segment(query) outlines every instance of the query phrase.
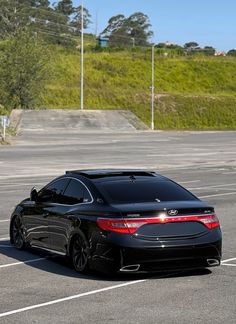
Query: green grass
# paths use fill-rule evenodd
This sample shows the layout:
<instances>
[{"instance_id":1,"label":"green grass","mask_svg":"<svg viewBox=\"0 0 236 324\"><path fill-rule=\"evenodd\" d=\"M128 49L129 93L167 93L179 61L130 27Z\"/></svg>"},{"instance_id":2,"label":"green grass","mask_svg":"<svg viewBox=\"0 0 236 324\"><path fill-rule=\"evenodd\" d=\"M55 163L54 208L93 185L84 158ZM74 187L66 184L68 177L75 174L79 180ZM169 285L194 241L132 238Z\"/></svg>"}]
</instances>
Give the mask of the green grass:
<instances>
[{"instance_id":1,"label":"green grass","mask_svg":"<svg viewBox=\"0 0 236 324\"><path fill-rule=\"evenodd\" d=\"M196 56L164 58L157 55L155 63L155 94L165 94L156 103L155 115L156 119L155 128L162 129L236 129L236 59L229 57L216 57ZM143 50L92 52L91 48L86 48L84 72L85 73L84 86L85 108L92 109L130 109L146 123L150 122L151 50ZM54 47L53 49L54 57L50 65L53 72L51 79L46 86L46 90L42 97L42 107L51 108L78 109L80 105L80 56L79 51Z\"/></svg>"},{"instance_id":2,"label":"green grass","mask_svg":"<svg viewBox=\"0 0 236 324\"><path fill-rule=\"evenodd\" d=\"M227 96L228 97L190 96L177 95L160 98L155 114L156 127L160 129L179 129L192 130L190 129L199 130L224 130L226 129L231 130L236 129L236 98Z\"/></svg>"}]
</instances>

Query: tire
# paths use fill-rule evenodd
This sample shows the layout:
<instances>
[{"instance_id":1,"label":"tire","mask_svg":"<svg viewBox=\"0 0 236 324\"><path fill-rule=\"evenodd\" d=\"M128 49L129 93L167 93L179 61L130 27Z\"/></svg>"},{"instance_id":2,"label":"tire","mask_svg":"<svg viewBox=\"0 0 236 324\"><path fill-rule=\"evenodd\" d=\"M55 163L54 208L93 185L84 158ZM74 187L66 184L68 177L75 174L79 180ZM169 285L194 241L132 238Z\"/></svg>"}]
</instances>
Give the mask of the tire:
<instances>
[{"instance_id":1,"label":"tire","mask_svg":"<svg viewBox=\"0 0 236 324\"><path fill-rule=\"evenodd\" d=\"M17 249L21 250L25 248L25 240L22 221L21 217L17 215L17 216L14 217L11 224L11 229L10 236L11 242Z\"/></svg>"},{"instance_id":2,"label":"tire","mask_svg":"<svg viewBox=\"0 0 236 324\"><path fill-rule=\"evenodd\" d=\"M81 273L87 273L89 269L89 261L88 263L89 255L89 246L85 237L81 234L76 234L73 239L72 242L70 251L71 251L70 255L74 269L78 272Z\"/></svg>"}]
</instances>

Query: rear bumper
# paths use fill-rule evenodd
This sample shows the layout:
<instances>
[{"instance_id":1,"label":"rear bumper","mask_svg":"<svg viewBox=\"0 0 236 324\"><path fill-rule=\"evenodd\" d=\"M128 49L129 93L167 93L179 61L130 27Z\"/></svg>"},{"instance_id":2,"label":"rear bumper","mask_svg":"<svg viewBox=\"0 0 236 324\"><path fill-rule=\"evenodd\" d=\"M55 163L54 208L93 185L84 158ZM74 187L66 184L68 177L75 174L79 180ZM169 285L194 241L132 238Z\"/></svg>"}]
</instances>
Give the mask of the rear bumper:
<instances>
[{"instance_id":1,"label":"rear bumper","mask_svg":"<svg viewBox=\"0 0 236 324\"><path fill-rule=\"evenodd\" d=\"M220 265L221 255L221 240L210 244L181 246L159 248L153 249L154 248L146 249L130 249L128 248L122 249L123 262L122 266L137 264L141 265L137 271L143 271L147 272L152 271L175 270L180 269L188 269L201 268L213 266L212 264L209 264L209 260L216 260L215 265Z\"/></svg>"},{"instance_id":2,"label":"rear bumper","mask_svg":"<svg viewBox=\"0 0 236 324\"><path fill-rule=\"evenodd\" d=\"M170 271L180 269L194 269L220 265L222 246L222 239L220 229L214 229L206 235L193 239L161 241L156 242L137 239L129 235L125 236L118 235L114 233L108 234L106 240L98 244L96 250L91 259L93 268L105 272L116 272L122 270L122 268L135 265L137 267L131 267L132 271L126 271L129 272L147 272ZM217 261L209 264L209 259Z\"/></svg>"}]
</instances>

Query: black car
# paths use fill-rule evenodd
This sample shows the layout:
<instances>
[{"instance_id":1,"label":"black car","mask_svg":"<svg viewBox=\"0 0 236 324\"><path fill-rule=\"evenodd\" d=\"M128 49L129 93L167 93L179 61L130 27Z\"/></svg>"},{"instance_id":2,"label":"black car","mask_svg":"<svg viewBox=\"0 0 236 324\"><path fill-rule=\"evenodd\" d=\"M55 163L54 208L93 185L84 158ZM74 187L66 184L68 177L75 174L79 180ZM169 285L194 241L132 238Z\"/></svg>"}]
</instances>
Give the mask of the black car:
<instances>
[{"instance_id":1,"label":"black car","mask_svg":"<svg viewBox=\"0 0 236 324\"><path fill-rule=\"evenodd\" d=\"M219 221L213 208L173 181L152 171L134 170L117 170L90 170L68 171L62 176L55 179L38 192L34 187L31 192L31 197L24 200L16 207L11 217L10 228L10 241L16 248L21 249L27 246L38 248L51 252L70 257L76 270L80 272L85 272L89 269L94 269L104 272L145 272L212 267L220 265L222 239Z\"/></svg>"}]
</instances>

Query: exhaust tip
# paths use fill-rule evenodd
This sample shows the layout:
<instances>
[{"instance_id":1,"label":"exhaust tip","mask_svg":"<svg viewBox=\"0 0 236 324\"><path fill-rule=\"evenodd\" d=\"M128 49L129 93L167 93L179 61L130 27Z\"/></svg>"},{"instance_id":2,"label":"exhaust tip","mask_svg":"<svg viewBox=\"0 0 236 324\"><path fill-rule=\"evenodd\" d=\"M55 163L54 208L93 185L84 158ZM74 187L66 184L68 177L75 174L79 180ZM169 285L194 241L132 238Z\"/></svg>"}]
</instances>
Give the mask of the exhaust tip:
<instances>
[{"instance_id":1,"label":"exhaust tip","mask_svg":"<svg viewBox=\"0 0 236 324\"><path fill-rule=\"evenodd\" d=\"M120 272L135 272L139 270L140 266L140 264L133 264L135 265L130 265L122 267L120 270Z\"/></svg>"},{"instance_id":2,"label":"exhaust tip","mask_svg":"<svg viewBox=\"0 0 236 324\"><path fill-rule=\"evenodd\" d=\"M219 266L220 265L220 261L217 259L207 259L208 266Z\"/></svg>"}]
</instances>

